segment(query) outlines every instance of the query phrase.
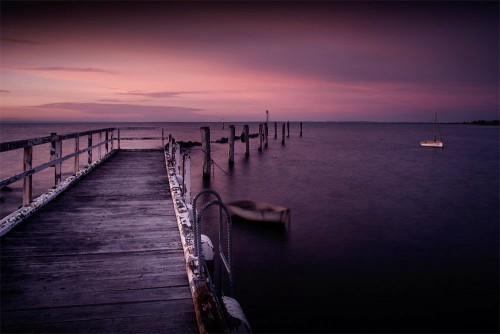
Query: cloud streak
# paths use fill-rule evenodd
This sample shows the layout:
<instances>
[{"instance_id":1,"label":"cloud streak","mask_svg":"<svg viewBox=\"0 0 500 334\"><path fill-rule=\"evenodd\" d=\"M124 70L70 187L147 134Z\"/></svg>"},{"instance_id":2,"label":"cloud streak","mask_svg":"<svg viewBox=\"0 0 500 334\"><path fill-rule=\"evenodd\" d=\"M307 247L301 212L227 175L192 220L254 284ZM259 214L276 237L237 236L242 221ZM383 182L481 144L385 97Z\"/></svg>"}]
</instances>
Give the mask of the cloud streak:
<instances>
[{"instance_id":1,"label":"cloud streak","mask_svg":"<svg viewBox=\"0 0 500 334\"><path fill-rule=\"evenodd\" d=\"M202 93L204 92L194 91L181 91L177 92L173 91L164 91L152 92L134 91L130 91L128 92L122 93L118 93L116 94L122 95L139 96L143 96L153 98L169 98L176 97L187 94L195 94Z\"/></svg>"},{"instance_id":2,"label":"cloud streak","mask_svg":"<svg viewBox=\"0 0 500 334\"><path fill-rule=\"evenodd\" d=\"M43 44L30 40L22 39L7 37L1 37L1 42L4 43L24 44L38 45Z\"/></svg>"},{"instance_id":3,"label":"cloud streak","mask_svg":"<svg viewBox=\"0 0 500 334\"><path fill-rule=\"evenodd\" d=\"M97 68L90 68L68 67L60 67L55 66L51 67L28 67L18 68L23 70L38 71L59 72L76 72L80 73L84 72L89 73L93 73L114 74L118 74L118 72L103 69Z\"/></svg>"},{"instance_id":4,"label":"cloud streak","mask_svg":"<svg viewBox=\"0 0 500 334\"><path fill-rule=\"evenodd\" d=\"M141 115L141 119L145 121L174 121L179 119L188 121L196 119L196 113L202 111L202 109L174 106L147 106L132 104L119 104L97 103L86 103L64 102L53 103L31 106L31 108L48 109L54 110L55 109L75 111L84 114L88 115L91 117L106 116L121 117Z\"/></svg>"}]
</instances>

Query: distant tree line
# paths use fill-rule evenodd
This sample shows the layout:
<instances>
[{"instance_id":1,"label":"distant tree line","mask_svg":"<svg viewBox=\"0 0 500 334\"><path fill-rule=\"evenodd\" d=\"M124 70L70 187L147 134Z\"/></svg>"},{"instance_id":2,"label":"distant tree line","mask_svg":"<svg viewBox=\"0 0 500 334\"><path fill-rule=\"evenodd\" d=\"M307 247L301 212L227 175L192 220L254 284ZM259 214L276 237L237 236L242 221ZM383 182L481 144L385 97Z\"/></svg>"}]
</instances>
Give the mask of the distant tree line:
<instances>
[{"instance_id":1,"label":"distant tree line","mask_svg":"<svg viewBox=\"0 0 500 334\"><path fill-rule=\"evenodd\" d=\"M462 124L480 125L494 125L498 126L500 125L500 121L498 120L474 120L476 121L469 122L465 122Z\"/></svg>"}]
</instances>

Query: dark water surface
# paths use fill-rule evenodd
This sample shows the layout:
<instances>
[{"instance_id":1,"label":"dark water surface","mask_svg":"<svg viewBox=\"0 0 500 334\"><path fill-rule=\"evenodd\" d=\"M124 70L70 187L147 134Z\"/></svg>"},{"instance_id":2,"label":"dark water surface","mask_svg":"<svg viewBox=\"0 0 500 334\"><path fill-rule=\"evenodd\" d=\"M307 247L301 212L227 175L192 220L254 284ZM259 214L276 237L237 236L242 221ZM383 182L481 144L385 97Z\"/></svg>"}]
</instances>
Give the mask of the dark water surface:
<instances>
[{"instance_id":1,"label":"dark water surface","mask_svg":"<svg viewBox=\"0 0 500 334\"><path fill-rule=\"evenodd\" d=\"M272 122L268 148L258 153L256 140L251 140L251 157L244 157L244 143L236 144L235 164L231 168L227 162L227 145L212 144L212 158L228 175L216 167L209 186L219 192L225 202L241 199L257 199L291 207L291 225L285 229L271 229L238 221L234 222L233 237L236 297L242 306L254 332L499 332L499 128L461 125L441 125L445 149L421 148L418 141L432 136L432 124L304 123L304 136L299 138L298 124L293 123L285 146L281 145L281 130L275 140ZM77 130L113 126L108 124L30 125L23 137L19 138L19 125L2 125L1 141L46 135L52 132L67 133ZM161 125L178 140L199 140L199 123L169 123ZM193 195L205 186L201 177L201 151L195 147L192 152ZM210 124L213 140L228 134L216 123ZM13 165L20 166L21 160L2 159L2 174ZM215 241L215 225L205 221L203 228ZM12 192L3 195L5 199L15 197L20 192L14 184ZM40 176L40 185L50 184L50 176ZM258 124L251 124L250 133L258 132ZM237 135L241 134L242 124L236 124Z\"/></svg>"}]
</instances>

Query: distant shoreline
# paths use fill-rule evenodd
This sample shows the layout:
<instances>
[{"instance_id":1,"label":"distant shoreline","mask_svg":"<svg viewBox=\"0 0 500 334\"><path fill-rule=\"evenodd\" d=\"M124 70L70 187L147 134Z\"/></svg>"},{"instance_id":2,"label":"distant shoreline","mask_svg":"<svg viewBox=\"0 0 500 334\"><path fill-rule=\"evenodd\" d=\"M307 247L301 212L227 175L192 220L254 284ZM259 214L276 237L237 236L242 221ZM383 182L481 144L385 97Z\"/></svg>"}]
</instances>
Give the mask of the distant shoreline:
<instances>
[{"instance_id":1,"label":"distant shoreline","mask_svg":"<svg viewBox=\"0 0 500 334\"><path fill-rule=\"evenodd\" d=\"M147 123L149 124L154 123L211 123L218 124L221 122L215 121L135 121L137 122L131 121L130 122L124 121L81 121L31 121L9 120L0 120L0 125L3 124L100 124L122 124L138 123L136 124ZM331 123L366 124L428 124L434 122L426 121L419 122L419 121L412 122L402 121L325 121L289 121L291 123ZM500 126L500 120L475 120L470 122L458 122L460 121L452 122L439 122L439 124L471 125ZM238 123L265 123L258 121L236 121L232 122L226 122L227 124ZM279 120L281 121L272 121L269 123L286 123L287 121Z\"/></svg>"}]
</instances>

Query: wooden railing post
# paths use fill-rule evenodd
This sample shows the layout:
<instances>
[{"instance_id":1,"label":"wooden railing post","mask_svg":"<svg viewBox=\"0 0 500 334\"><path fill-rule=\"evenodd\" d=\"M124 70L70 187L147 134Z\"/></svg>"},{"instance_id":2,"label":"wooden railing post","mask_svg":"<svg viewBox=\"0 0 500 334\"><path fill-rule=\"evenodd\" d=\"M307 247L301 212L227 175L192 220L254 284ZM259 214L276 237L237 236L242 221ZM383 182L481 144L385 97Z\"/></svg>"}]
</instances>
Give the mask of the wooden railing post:
<instances>
[{"instance_id":1,"label":"wooden railing post","mask_svg":"<svg viewBox=\"0 0 500 334\"><path fill-rule=\"evenodd\" d=\"M164 130L162 127L162 148L166 147L165 146L164 141Z\"/></svg>"},{"instance_id":2,"label":"wooden railing post","mask_svg":"<svg viewBox=\"0 0 500 334\"><path fill-rule=\"evenodd\" d=\"M98 159L101 159L101 154L102 138L102 132L99 132L98 137Z\"/></svg>"},{"instance_id":3,"label":"wooden railing post","mask_svg":"<svg viewBox=\"0 0 500 334\"><path fill-rule=\"evenodd\" d=\"M172 156L173 138L171 134L169 134L169 135L168 152L170 157L173 158Z\"/></svg>"},{"instance_id":4,"label":"wooden railing post","mask_svg":"<svg viewBox=\"0 0 500 334\"><path fill-rule=\"evenodd\" d=\"M32 200L32 175L29 175L23 178L23 206L25 206L29 204ZM31 146L26 146L25 148L24 146L23 167L23 171L26 171L32 169L32 159L33 147Z\"/></svg>"},{"instance_id":5,"label":"wooden railing post","mask_svg":"<svg viewBox=\"0 0 500 334\"><path fill-rule=\"evenodd\" d=\"M111 150L115 149L114 148L114 130L112 130L110 134L111 136Z\"/></svg>"},{"instance_id":6,"label":"wooden railing post","mask_svg":"<svg viewBox=\"0 0 500 334\"><path fill-rule=\"evenodd\" d=\"M174 147L175 165L175 170L177 175L180 175L181 173L181 166L180 147L181 146L177 145Z\"/></svg>"},{"instance_id":7,"label":"wooden railing post","mask_svg":"<svg viewBox=\"0 0 500 334\"><path fill-rule=\"evenodd\" d=\"M184 154L183 157L183 190L184 198L186 203L190 203L191 201L191 176L190 167L191 169L190 161L190 157L188 154Z\"/></svg>"},{"instance_id":8,"label":"wooden railing post","mask_svg":"<svg viewBox=\"0 0 500 334\"><path fill-rule=\"evenodd\" d=\"M91 165L92 163L92 149L89 149L88 152L88 165ZM88 137L88 148L92 147L92 134L89 134Z\"/></svg>"},{"instance_id":9,"label":"wooden railing post","mask_svg":"<svg viewBox=\"0 0 500 334\"><path fill-rule=\"evenodd\" d=\"M210 177L211 172L210 139L210 128L208 127L202 127L200 128L201 136L202 148L204 156L203 161L203 177L205 178Z\"/></svg>"},{"instance_id":10,"label":"wooden railing post","mask_svg":"<svg viewBox=\"0 0 500 334\"><path fill-rule=\"evenodd\" d=\"M79 171L79 154L77 154L75 155L74 164L74 175L76 175ZM75 137L74 146L74 151L75 153L79 151L79 136L77 136Z\"/></svg>"},{"instance_id":11,"label":"wooden railing post","mask_svg":"<svg viewBox=\"0 0 500 334\"><path fill-rule=\"evenodd\" d=\"M57 160L61 159L62 155L62 144L61 140L57 137L57 133L51 133L52 138L51 142L50 151L50 161L54 161L55 160L57 161L54 166L54 185L58 185L61 181L62 171L62 162Z\"/></svg>"},{"instance_id":12,"label":"wooden railing post","mask_svg":"<svg viewBox=\"0 0 500 334\"><path fill-rule=\"evenodd\" d=\"M229 150L228 154L229 156L228 161L229 159L229 164L233 164L234 162L234 150L235 132L235 126L233 125L229 125L229 141L228 139L229 146Z\"/></svg>"},{"instance_id":13,"label":"wooden railing post","mask_svg":"<svg viewBox=\"0 0 500 334\"><path fill-rule=\"evenodd\" d=\"M109 133L107 130L105 133L105 141L106 139L105 148L105 153L108 154L109 152L109 147L108 143L109 137Z\"/></svg>"},{"instance_id":14,"label":"wooden railing post","mask_svg":"<svg viewBox=\"0 0 500 334\"><path fill-rule=\"evenodd\" d=\"M119 151L121 147L120 144L120 129L117 129L117 138L118 143L117 145Z\"/></svg>"}]
</instances>

